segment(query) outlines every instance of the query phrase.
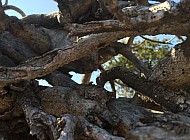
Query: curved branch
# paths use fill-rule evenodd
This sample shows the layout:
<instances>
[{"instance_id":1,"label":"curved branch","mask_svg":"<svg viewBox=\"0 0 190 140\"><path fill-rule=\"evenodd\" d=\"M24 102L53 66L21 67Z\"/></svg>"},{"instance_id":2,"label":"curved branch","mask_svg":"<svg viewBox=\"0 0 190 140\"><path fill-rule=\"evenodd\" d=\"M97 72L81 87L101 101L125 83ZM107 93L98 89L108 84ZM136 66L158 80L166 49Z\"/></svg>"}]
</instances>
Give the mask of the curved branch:
<instances>
[{"instance_id":1,"label":"curved branch","mask_svg":"<svg viewBox=\"0 0 190 140\"><path fill-rule=\"evenodd\" d=\"M161 41L153 40L143 36L139 36L142 38L148 41L156 43L167 44L172 44L170 43L169 43L173 38L167 41L162 41L164 42ZM175 38L175 37L174 36L174 38Z\"/></svg>"},{"instance_id":2,"label":"curved branch","mask_svg":"<svg viewBox=\"0 0 190 140\"><path fill-rule=\"evenodd\" d=\"M17 7L12 5L6 5L8 4L4 5L3 6L4 10L13 10L17 12L23 17L27 16L26 15L21 9Z\"/></svg>"}]
</instances>

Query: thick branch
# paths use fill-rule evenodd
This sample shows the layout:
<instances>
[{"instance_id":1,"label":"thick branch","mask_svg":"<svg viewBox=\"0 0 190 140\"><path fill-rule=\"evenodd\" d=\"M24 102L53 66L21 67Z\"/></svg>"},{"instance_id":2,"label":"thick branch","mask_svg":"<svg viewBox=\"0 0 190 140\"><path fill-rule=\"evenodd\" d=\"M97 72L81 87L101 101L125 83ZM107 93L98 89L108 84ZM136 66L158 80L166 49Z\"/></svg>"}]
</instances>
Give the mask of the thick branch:
<instances>
[{"instance_id":1,"label":"thick branch","mask_svg":"<svg viewBox=\"0 0 190 140\"><path fill-rule=\"evenodd\" d=\"M15 6L11 5L5 5L3 6L4 10L13 10L17 12L23 17L27 16L26 15L21 9Z\"/></svg>"},{"instance_id":2,"label":"thick branch","mask_svg":"<svg viewBox=\"0 0 190 140\"><path fill-rule=\"evenodd\" d=\"M130 72L127 68L121 67L115 67L108 71L106 71L100 75L99 81L97 82L101 85L104 85L105 82L108 81L116 79L121 79L123 83L124 83L135 90L140 92L145 95L151 98L161 105L174 112L185 112L189 114L190 112L190 106L189 102L190 98L188 94L188 93L181 91L176 92L168 89L156 83L147 80L142 77L140 77L135 74Z\"/></svg>"},{"instance_id":3,"label":"thick branch","mask_svg":"<svg viewBox=\"0 0 190 140\"><path fill-rule=\"evenodd\" d=\"M130 46L124 44L122 43L117 42L110 44L108 47L114 48L117 53L120 54L121 54L134 64L134 66L138 69L148 77L150 75L150 71L145 64L136 57L134 53L132 53Z\"/></svg>"},{"instance_id":4,"label":"thick branch","mask_svg":"<svg viewBox=\"0 0 190 140\"><path fill-rule=\"evenodd\" d=\"M71 77L69 77L69 75L64 74L58 71L55 71L50 74L46 76L45 77L45 78L48 82L49 83L53 86L61 86L66 87L75 88L78 84L71 79Z\"/></svg>"},{"instance_id":5,"label":"thick branch","mask_svg":"<svg viewBox=\"0 0 190 140\"><path fill-rule=\"evenodd\" d=\"M117 39L122 38L126 36L126 32L117 32L110 34L111 33L93 34L85 38L80 40L78 43L64 49L56 49L45 54L40 57L36 57L31 59L16 67L7 68L5 67L1 67L0 77L0 86L20 81L22 80L33 79L36 77L40 77L45 75L62 66L65 64L67 64L72 61L79 59L85 56L90 53L95 52L93 51L98 51L99 47L105 44L116 41Z\"/></svg>"},{"instance_id":6,"label":"thick branch","mask_svg":"<svg viewBox=\"0 0 190 140\"><path fill-rule=\"evenodd\" d=\"M188 140L190 135L189 130L190 127L189 122L190 124L189 117L178 114L166 113L163 114L162 112L158 113L151 113L150 110L147 110L143 108L127 103L127 99L125 98L119 98L108 103L109 110L114 114L116 115L119 120L120 118L120 122L118 125L114 126L115 133L117 133L122 136L125 136L126 139L148 140L152 140L156 139L160 140L167 139L181 139Z\"/></svg>"},{"instance_id":7,"label":"thick branch","mask_svg":"<svg viewBox=\"0 0 190 140\"><path fill-rule=\"evenodd\" d=\"M60 15L60 13L58 12L53 12L55 13L45 14L39 14L29 15L21 19L22 21L27 23L30 24L34 24L36 27L41 26L45 27L46 28L60 28L61 26L58 21L58 19Z\"/></svg>"},{"instance_id":8,"label":"thick branch","mask_svg":"<svg viewBox=\"0 0 190 140\"><path fill-rule=\"evenodd\" d=\"M103 21L95 21L89 22L82 24L72 23L74 24L67 24L65 27L66 30L70 31L70 35L75 35L82 36L87 35L93 33L99 33L106 32L119 31L126 30L127 26L126 25L122 23L117 20L105 20Z\"/></svg>"},{"instance_id":9,"label":"thick branch","mask_svg":"<svg viewBox=\"0 0 190 140\"><path fill-rule=\"evenodd\" d=\"M6 30L13 34L15 36L22 39L24 42L30 44L34 51L38 53L39 54L41 54L48 51L50 47L50 44L49 37L40 29L35 28L33 25L29 25L23 22L22 22L15 17L9 17L6 21Z\"/></svg>"}]
</instances>

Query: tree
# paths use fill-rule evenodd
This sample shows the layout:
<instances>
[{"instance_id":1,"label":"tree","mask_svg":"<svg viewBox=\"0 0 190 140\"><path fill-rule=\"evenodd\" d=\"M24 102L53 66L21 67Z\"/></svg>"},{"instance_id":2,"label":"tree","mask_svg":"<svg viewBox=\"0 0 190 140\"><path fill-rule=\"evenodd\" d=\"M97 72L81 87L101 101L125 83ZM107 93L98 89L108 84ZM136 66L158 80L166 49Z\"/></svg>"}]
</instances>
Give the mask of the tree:
<instances>
[{"instance_id":1,"label":"tree","mask_svg":"<svg viewBox=\"0 0 190 140\"><path fill-rule=\"evenodd\" d=\"M74 0L70 1L64 0L57 0L59 11L54 13L48 14L31 15L25 16L21 9L5 4L0 1L0 71L0 115L0 139L50 139L71 140L75 139L88 140L92 139L101 140L105 140L112 139L117 140L132 139L143 140L160 139L178 139L188 140L190 135L190 123L189 119L190 109L189 82L190 82L189 35L189 12L190 1L186 0L181 0L178 4L170 0L167 1L159 0L159 4L150 5L147 0L140 1L92 0ZM140 60L137 54L140 50L132 48L134 37L146 35L156 35L159 34L172 34L183 40L182 43L178 44L167 53L163 46L161 50L151 49L151 53L156 51L162 53L163 58L159 60L155 55L150 61L154 60L153 64L148 65L142 59L147 60L145 54ZM107 91L103 88L104 84L108 81L113 84L114 79L119 79L123 82L123 86L127 86L136 91L135 97L131 99L123 98L115 98L114 87L112 92ZM130 69L125 66L107 67L106 71L102 65L118 53L133 64L133 69ZM78 84L72 81L68 73L69 71L73 71L85 74L84 84ZM98 69L102 70L97 80L97 85L90 84L88 80L91 72ZM16 10L24 16L21 20L15 17L7 16L4 11L10 8ZM46 79L53 87L40 86L37 79ZM117 41L125 37L129 37L128 41L124 43ZM187 36L185 42L181 36Z\"/></svg>"}]
</instances>

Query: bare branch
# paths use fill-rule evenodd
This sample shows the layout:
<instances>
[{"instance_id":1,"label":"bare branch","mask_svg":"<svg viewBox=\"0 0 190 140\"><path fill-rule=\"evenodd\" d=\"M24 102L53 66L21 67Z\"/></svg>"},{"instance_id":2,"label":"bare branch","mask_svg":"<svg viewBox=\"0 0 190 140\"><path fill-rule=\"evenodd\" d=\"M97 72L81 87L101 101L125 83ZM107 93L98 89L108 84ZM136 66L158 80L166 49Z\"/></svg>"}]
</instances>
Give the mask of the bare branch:
<instances>
[{"instance_id":1,"label":"bare branch","mask_svg":"<svg viewBox=\"0 0 190 140\"><path fill-rule=\"evenodd\" d=\"M66 30L70 31L70 35L76 35L80 36L87 35L91 33L101 33L105 31L107 32L118 31L126 30L126 26L127 25L123 24L117 20L105 20L103 21L95 21L89 22L82 24L75 24L77 23L71 24L67 24L65 27Z\"/></svg>"},{"instance_id":2,"label":"bare branch","mask_svg":"<svg viewBox=\"0 0 190 140\"><path fill-rule=\"evenodd\" d=\"M116 130L121 136L126 135L129 140L138 139L138 140L142 139L147 140L147 139L152 140L157 139L161 140L162 139L181 139L188 140L190 135L190 132L189 117L184 115L178 114L174 114L169 112L165 113L161 112L154 113L149 110L146 109L129 103L127 98L121 98L113 100L107 104L111 108L109 109L112 113L118 116L117 118L120 119L120 122L118 130ZM127 116L125 115L128 114Z\"/></svg>"},{"instance_id":3,"label":"bare branch","mask_svg":"<svg viewBox=\"0 0 190 140\"><path fill-rule=\"evenodd\" d=\"M65 87L76 88L77 85L79 85L70 78L72 77L69 77L69 75L64 74L58 71L55 71L51 73L44 77L47 81L47 82L53 86L61 86Z\"/></svg>"},{"instance_id":4,"label":"bare branch","mask_svg":"<svg viewBox=\"0 0 190 140\"><path fill-rule=\"evenodd\" d=\"M35 28L34 25L30 25L25 23L21 21L15 17L9 17L7 21L6 19L6 30L13 34L15 36L22 39L25 43L29 43L33 49L36 53L41 54L48 51L50 47L50 43L49 36L47 34L46 35L42 29Z\"/></svg>"},{"instance_id":5,"label":"bare branch","mask_svg":"<svg viewBox=\"0 0 190 140\"><path fill-rule=\"evenodd\" d=\"M126 32L113 32L115 33L111 33L93 34L87 37L82 39L76 44L64 49L56 49L45 54L40 57L36 57L31 59L16 67L7 68L5 67L1 67L0 77L0 86L5 85L9 83L16 82L23 80L32 79L36 77L40 77L45 75L64 65L65 64L67 64L72 61L77 60L81 58L94 51L98 51L100 49L99 46L103 47L102 46L102 44L106 44L117 40L126 36Z\"/></svg>"},{"instance_id":6,"label":"bare branch","mask_svg":"<svg viewBox=\"0 0 190 140\"><path fill-rule=\"evenodd\" d=\"M36 26L34 27L42 26L46 28L58 28L63 27L59 24L58 19L60 15L60 12L52 12L54 13L46 14L35 14L26 16L21 19L21 21L23 21L29 24L33 24Z\"/></svg>"},{"instance_id":7,"label":"bare branch","mask_svg":"<svg viewBox=\"0 0 190 140\"><path fill-rule=\"evenodd\" d=\"M148 81L148 80L135 74L131 72L126 68L122 67L116 67L104 72L100 75L99 79L97 79L97 83L102 86L106 83L106 81L117 79L119 79L128 86L141 93L151 98L161 105L174 112L183 112L189 114L190 112L190 105L188 102L190 101L190 97L189 94L183 91L173 91L166 88L152 81Z\"/></svg>"},{"instance_id":8,"label":"bare branch","mask_svg":"<svg viewBox=\"0 0 190 140\"><path fill-rule=\"evenodd\" d=\"M151 42L165 44L170 44L172 43L168 43L173 39L169 39L168 41L161 41L153 40L143 36L139 36L146 40ZM175 37L174 36L174 38L175 38Z\"/></svg>"},{"instance_id":9,"label":"bare branch","mask_svg":"<svg viewBox=\"0 0 190 140\"><path fill-rule=\"evenodd\" d=\"M27 16L26 15L21 9L17 7L12 5L6 5L8 4L4 5L3 4L3 9L6 10L13 10L17 12L23 17Z\"/></svg>"},{"instance_id":10,"label":"bare branch","mask_svg":"<svg viewBox=\"0 0 190 140\"><path fill-rule=\"evenodd\" d=\"M134 53L132 53L131 48L130 46L120 43L116 42L118 43L113 43L109 45L112 46L117 46L117 52L121 54L134 64L134 66L138 68L141 72L145 74L145 76L149 77L150 73L150 71L146 65L140 60L136 57Z\"/></svg>"},{"instance_id":11,"label":"bare branch","mask_svg":"<svg viewBox=\"0 0 190 140\"><path fill-rule=\"evenodd\" d=\"M112 20L96 21L88 22L84 24L79 24L73 23L75 24L69 24L66 26L65 27L66 30L70 31L70 35L74 35L81 36L88 35L92 33L112 32L117 31L124 31L131 32L131 30L133 31L133 35L135 36L140 35L148 35L167 34L183 35L187 35L189 34L188 29L184 28L189 23L188 19L181 16L182 14L183 16L183 12L177 16L177 18L173 15L166 14L164 19L159 20L154 23L148 23L146 19L144 20L147 22L137 22L133 24L133 27L128 26L128 24L124 24L120 22L117 20ZM178 18L185 22L179 22ZM173 27L177 27L178 28L173 28ZM141 32L137 31L140 30Z\"/></svg>"},{"instance_id":12,"label":"bare branch","mask_svg":"<svg viewBox=\"0 0 190 140\"><path fill-rule=\"evenodd\" d=\"M86 73L88 74L84 74L81 81L82 84L89 84L92 73Z\"/></svg>"}]
</instances>

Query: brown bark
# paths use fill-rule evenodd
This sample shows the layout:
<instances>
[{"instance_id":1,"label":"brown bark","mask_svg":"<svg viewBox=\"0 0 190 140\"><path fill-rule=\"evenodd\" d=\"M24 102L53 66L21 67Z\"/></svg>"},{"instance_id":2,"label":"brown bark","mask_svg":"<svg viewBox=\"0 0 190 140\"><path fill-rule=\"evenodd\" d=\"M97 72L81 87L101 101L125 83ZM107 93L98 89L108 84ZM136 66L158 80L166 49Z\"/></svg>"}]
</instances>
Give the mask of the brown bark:
<instances>
[{"instance_id":1,"label":"brown bark","mask_svg":"<svg viewBox=\"0 0 190 140\"><path fill-rule=\"evenodd\" d=\"M150 78L149 76L149 80L157 82L171 89L180 89L189 86L190 79L189 68L190 70L189 47L189 40L187 39L184 43L180 44L173 48L172 49L168 54L168 55L161 60L158 65L154 67L153 72L152 71Z\"/></svg>"},{"instance_id":2,"label":"brown bark","mask_svg":"<svg viewBox=\"0 0 190 140\"><path fill-rule=\"evenodd\" d=\"M126 8L124 3L113 0L100 1L90 0L89 1L79 0L70 1L66 0L57 0L59 11L51 14L35 15L30 15L20 19L8 16L4 14L5 6L0 2L0 108L0 138L9 140L14 139L51 139L70 140L77 139L89 140L93 139L100 140L105 140L110 139L117 140L132 139L130 140L173 139L181 139L188 140L190 133L190 98L189 93L185 91L185 87L189 86L190 79L189 68L190 64L189 55L189 38L183 43L177 45L151 70L147 68L145 64L137 58L130 48L134 37L141 35L172 34L189 36L189 26L190 22L189 13L189 1L184 0L177 4L169 1L162 5L156 5L150 7L142 5L148 5L146 0L134 7ZM93 85L87 84L90 80L84 81L85 85L80 85L71 80L68 72L72 70L81 73L88 74L97 69L104 63L116 54L121 54L134 64L137 69L146 75L146 77L141 77L135 73L131 72L126 68L122 67L118 67L102 72L99 78L98 85ZM112 93L107 91L101 87L107 82L116 79L120 79L128 86L141 93L141 95L154 100L160 112L155 113L148 109L153 109L152 105L142 106L142 100L136 104L136 99L115 98ZM40 86L35 78L41 78L47 80L53 87ZM127 44L118 43L117 40L126 37L131 37Z\"/></svg>"}]
</instances>

